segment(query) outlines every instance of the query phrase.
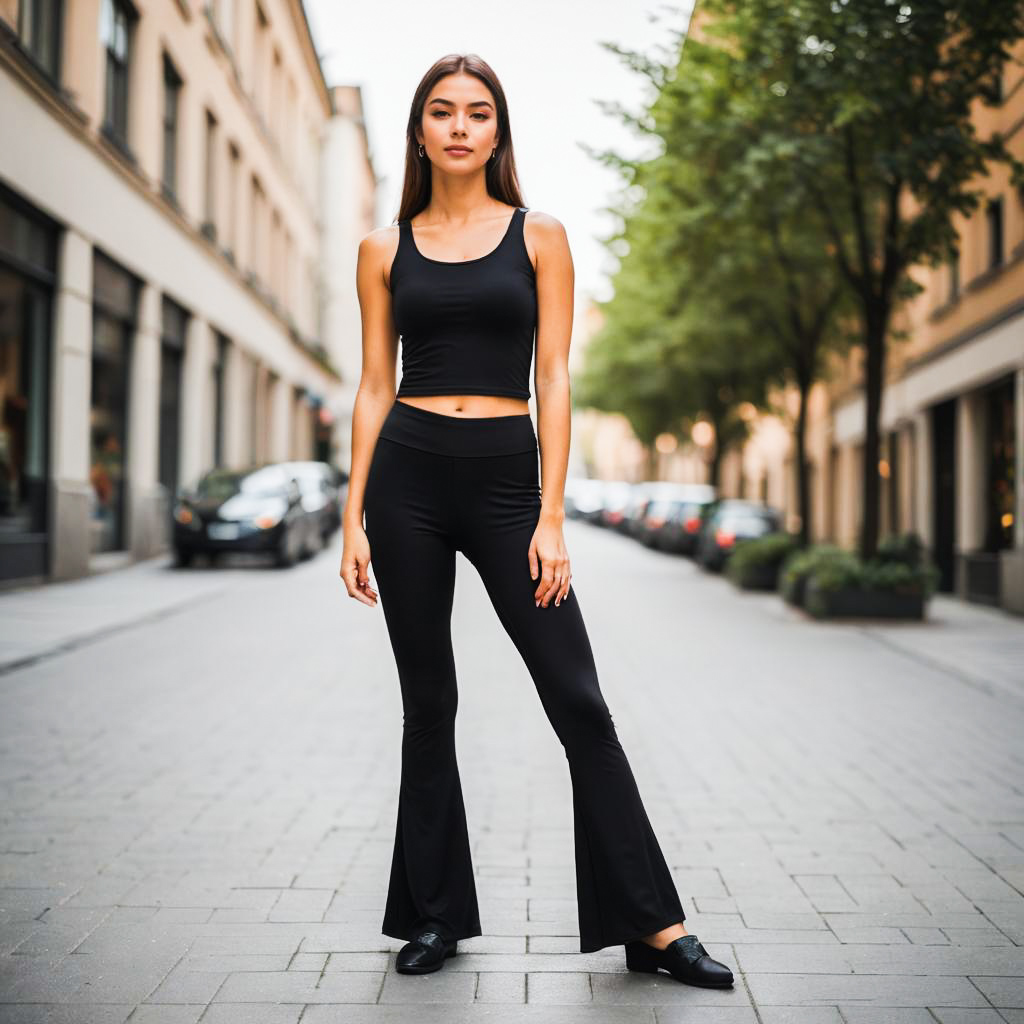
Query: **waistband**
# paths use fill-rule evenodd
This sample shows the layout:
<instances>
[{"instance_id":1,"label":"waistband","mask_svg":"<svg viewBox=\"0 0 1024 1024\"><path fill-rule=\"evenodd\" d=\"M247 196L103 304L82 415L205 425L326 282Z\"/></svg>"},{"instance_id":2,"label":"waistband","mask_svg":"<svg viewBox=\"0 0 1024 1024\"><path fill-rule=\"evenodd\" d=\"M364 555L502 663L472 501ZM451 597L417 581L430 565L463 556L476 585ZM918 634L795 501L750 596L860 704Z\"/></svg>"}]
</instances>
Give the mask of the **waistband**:
<instances>
[{"instance_id":1,"label":"waistband","mask_svg":"<svg viewBox=\"0 0 1024 1024\"><path fill-rule=\"evenodd\" d=\"M525 413L485 417L464 417L438 413L405 403L396 399L389 411L378 436L406 445L442 455L465 457L478 457L519 453L538 450L538 443L530 413Z\"/></svg>"}]
</instances>

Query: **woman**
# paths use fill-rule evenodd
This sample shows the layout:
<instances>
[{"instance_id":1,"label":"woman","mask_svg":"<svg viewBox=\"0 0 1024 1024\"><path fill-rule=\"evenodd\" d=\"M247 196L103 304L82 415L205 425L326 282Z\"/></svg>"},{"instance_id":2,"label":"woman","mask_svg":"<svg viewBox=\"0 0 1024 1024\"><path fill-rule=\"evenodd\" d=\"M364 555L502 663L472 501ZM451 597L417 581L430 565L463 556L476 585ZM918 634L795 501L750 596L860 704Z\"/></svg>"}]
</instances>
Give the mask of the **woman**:
<instances>
[{"instance_id":1,"label":"woman","mask_svg":"<svg viewBox=\"0 0 1024 1024\"><path fill-rule=\"evenodd\" d=\"M373 231L359 245L357 279L363 331L363 368L353 414L351 473L345 511L341 576L351 597L373 607L379 599L368 578L371 555L401 686L404 716L398 817L382 934L407 940L395 963L401 973L426 973L457 952L457 940L482 934L454 738L457 689L450 626L457 549L478 569L497 614L530 670L546 713L566 751L573 789L575 855L581 952L624 943L628 968L656 972L660 966L685 983L730 986L733 978L682 925L685 916L601 692L584 622L570 586L571 572L561 527L571 420L567 364L575 276L563 226L550 215L525 211L518 186L504 92L490 67L475 55L449 55L430 68L414 95L407 132L407 163L398 226ZM534 337L539 429L534 431L527 401ZM402 339L402 381L394 391L398 336ZM543 489L538 477L538 432Z\"/></svg>"}]
</instances>

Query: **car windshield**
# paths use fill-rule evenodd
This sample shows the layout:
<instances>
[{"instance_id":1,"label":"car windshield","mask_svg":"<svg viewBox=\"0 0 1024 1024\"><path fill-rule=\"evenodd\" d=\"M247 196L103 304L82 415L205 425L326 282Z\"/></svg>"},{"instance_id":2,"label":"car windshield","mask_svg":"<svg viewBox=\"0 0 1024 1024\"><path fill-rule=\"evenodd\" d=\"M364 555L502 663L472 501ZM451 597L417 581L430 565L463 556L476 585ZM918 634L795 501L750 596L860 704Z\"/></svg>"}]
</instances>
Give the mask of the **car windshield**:
<instances>
[{"instance_id":1,"label":"car windshield","mask_svg":"<svg viewBox=\"0 0 1024 1024\"><path fill-rule=\"evenodd\" d=\"M755 515L733 515L722 516L722 528L731 532L746 534L762 534L770 531L772 524L767 518Z\"/></svg>"},{"instance_id":2,"label":"car windshield","mask_svg":"<svg viewBox=\"0 0 1024 1024\"><path fill-rule=\"evenodd\" d=\"M218 470L208 473L200 480L196 490L200 498L224 501L237 494L243 493L250 497L268 497L280 494L283 482L281 474L276 468L267 467L251 472L244 472L225 470Z\"/></svg>"}]
</instances>

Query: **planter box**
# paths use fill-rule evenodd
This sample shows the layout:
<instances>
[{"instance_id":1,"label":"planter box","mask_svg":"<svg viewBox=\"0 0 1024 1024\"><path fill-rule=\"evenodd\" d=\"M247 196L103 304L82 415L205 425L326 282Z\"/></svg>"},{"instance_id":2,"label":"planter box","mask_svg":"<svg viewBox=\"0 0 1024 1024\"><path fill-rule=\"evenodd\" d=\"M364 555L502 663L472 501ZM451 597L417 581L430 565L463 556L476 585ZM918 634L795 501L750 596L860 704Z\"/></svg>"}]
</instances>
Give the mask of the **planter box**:
<instances>
[{"instance_id":1,"label":"planter box","mask_svg":"<svg viewBox=\"0 0 1024 1024\"><path fill-rule=\"evenodd\" d=\"M812 578L805 589L804 608L816 618L856 617L913 619L923 620L926 602L923 594L913 594L884 590L872 590L856 589L832 591L823 591L818 588L816 581Z\"/></svg>"},{"instance_id":2,"label":"planter box","mask_svg":"<svg viewBox=\"0 0 1024 1024\"><path fill-rule=\"evenodd\" d=\"M805 598L806 583L808 578L807 575L800 575L790 582L782 581L779 586L780 594L787 603L797 607L803 607Z\"/></svg>"},{"instance_id":3,"label":"planter box","mask_svg":"<svg viewBox=\"0 0 1024 1024\"><path fill-rule=\"evenodd\" d=\"M756 590L775 590L777 587L780 564L776 563L768 563L748 566L741 571L734 570L731 576L733 580L741 589Z\"/></svg>"}]
</instances>

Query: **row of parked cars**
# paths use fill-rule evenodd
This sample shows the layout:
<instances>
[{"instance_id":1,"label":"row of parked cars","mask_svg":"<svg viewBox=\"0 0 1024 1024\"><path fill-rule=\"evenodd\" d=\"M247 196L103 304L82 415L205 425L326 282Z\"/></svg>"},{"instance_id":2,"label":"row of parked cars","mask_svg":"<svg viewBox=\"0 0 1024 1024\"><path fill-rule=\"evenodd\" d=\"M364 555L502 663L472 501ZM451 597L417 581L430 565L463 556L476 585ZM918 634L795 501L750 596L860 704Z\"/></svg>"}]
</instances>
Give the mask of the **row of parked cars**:
<instances>
[{"instance_id":1,"label":"row of parked cars","mask_svg":"<svg viewBox=\"0 0 1024 1024\"><path fill-rule=\"evenodd\" d=\"M720 571L740 540L762 536L782 529L780 512L765 503L747 500L718 497L716 489L710 485L652 481L638 483L571 478L565 482L565 515L621 532L653 548L691 556L707 570Z\"/></svg>"},{"instance_id":2,"label":"row of parked cars","mask_svg":"<svg viewBox=\"0 0 1024 1024\"><path fill-rule=\"evenodd\" d=\"M173 509L173 553L176 566L189 565L196 554L203 554L212 562L226 552L255 552L269 555L278 566L287 567L320 551L342 523L342 490L348 474L324 461L283 461L239 469L217 468L205 473L193 487L179 491Z\"/></svg>"}]
</instances>

